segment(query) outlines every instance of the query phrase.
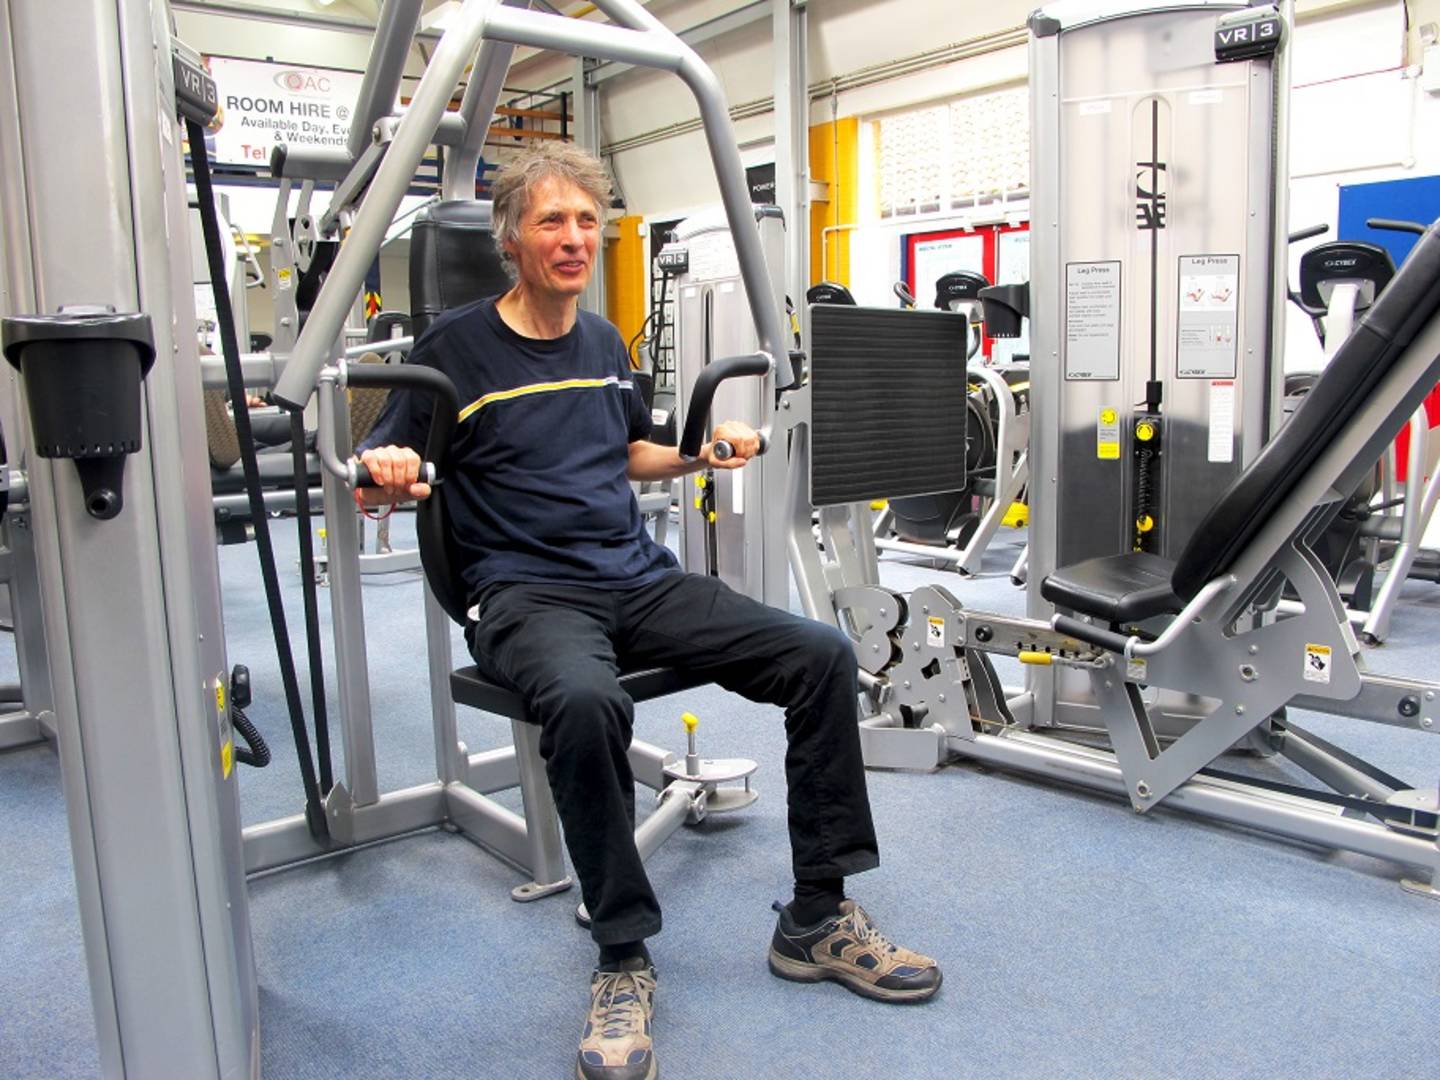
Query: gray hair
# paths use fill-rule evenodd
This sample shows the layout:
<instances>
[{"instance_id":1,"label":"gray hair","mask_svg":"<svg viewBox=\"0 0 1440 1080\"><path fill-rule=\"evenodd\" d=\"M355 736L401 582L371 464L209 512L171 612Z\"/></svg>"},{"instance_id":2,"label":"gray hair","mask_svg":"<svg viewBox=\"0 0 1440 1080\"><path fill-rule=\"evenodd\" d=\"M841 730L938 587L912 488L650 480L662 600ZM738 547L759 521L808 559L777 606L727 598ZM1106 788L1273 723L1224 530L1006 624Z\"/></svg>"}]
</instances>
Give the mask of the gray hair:
<instances>
[{"instance_id":1,"label":"gray hair","mask_svg":"<svg viewBox=\"0 0 1440 1080\"><path fill-rule=\"evenodd\" d=\"M598 217L602 218L612 192L611 181L602 163L592 155L573 143L546 140L526 148L504 165L492 186L492 229L497 251L507 272L513 280L518 275L513 259L504 247L506 241L518 241L521 221L529 203L531 191L541 181L553 177L573 183L591 197L595 204Z\"/></svg>"}]
</instances>

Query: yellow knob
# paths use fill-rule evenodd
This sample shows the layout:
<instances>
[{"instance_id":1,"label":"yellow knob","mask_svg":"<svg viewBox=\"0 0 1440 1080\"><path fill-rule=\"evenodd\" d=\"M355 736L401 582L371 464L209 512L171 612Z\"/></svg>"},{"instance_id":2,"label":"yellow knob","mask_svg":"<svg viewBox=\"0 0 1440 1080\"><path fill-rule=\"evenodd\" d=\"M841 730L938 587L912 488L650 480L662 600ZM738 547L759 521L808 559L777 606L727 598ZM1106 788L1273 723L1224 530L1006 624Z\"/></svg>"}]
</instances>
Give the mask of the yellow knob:
<instances>
[{"instance_id":1,"label":"yellow knob","mask_svg":"<svg viewBox=\"0 0 1440 1080\"><path fill-rule=\"evenodd\" d=\"M1153 423L1146 421L1142 421L1137 424L1135 431L1135 435L1138 440L1144 442L1152 441L1156 434L1156 429Z\"/></svg>"},{"instance_id":2,"label":"yellow knob","mask_svg":"<svg viewBox=\"0 0 1440 1080\"><path fill-rule=\"evenodd\" d=\"M693 733L698 726L699 720L695 714L688 712L683 712L681 719L688 733Z\"/></svg>"},{"instance_id":3,"label":"yellow knob","mask_svg":"<svg viewBox=\"0 0 1440 1080\"><path fill-rule=\"evenodd\" d=\"M706 478L702 475L697 475L695 478L695 486L699 489L704 489L707 485Z\"/></svg>"},{"instance_id":4,"label":"yellow knob","mask_svg":"<svg viewBox=\"0 0 1440 1080\"><path fill-rule=\"evenodd\" d=\"M1136 522L1136 526L1139 532L1143 533L1147 533L1154 528L1154 523L1153 518L1149 515L1141 515Z\"/></svg>"},{"instance_id":5,"label":"yellow knob","mask_svg":"<svg viewBox=\"0 0 1440 1080\"><path fill-rule=\"evenodd\" d=\"M708 512L707 517L707 521L713 524L717 520L717 516L716 512L712 510Z\"/></svg>"},{"instance_id":6,"label":"yellow knob","mask_svg":"<svg viewBox=\"0 0 1440 1080\"><path fill-rule=\"evenodd\" d=\"M1016 655L1022 664L1032 665L1049 666L1053 664L1053 656L1049 651L1023 650Z\"/></svg>"},{"instance_id":7,"label":"yellow knob","mask_svg":"<svg viewBox=\"0 0 1440 1080\"><path fill-rule=\"evenodd\" d=\"M1102 423L1109 425L1113 424L1117 421L1118 416L1115 410L1111 408L1106 408L1101 411L1100 416Z\"/></svg>"}]
</instances>

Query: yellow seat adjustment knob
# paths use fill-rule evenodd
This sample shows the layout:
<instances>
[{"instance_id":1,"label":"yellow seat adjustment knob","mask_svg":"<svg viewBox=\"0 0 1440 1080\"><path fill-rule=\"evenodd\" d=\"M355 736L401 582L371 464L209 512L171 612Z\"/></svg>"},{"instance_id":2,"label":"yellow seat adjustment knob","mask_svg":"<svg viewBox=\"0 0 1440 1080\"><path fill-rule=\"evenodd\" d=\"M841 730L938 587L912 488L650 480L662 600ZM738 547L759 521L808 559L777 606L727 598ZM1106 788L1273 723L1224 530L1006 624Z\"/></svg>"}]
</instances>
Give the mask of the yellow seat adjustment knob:
<instances>
[{"instance_id":1,"label":"yellow seat adjustment knob","mask_svg":"<svg viewBox=\"0 0 1440 1080\"><path fill-rule=\"evenodd\" d=\"M1147 421L1142 421L1136 425L1135 434L1138 441L1145 442L1152 441L1155 437L1157 432L1154 424Z\"/></svg>"},{"instance_id":2,"label":"yellow seat adjustment knob","mask_svg":"<svg viewBox=\"0 0 1440 1080\"><path fill-rule=\"evenodd\" d=\"M681 719L686 729L687 733L693 733L698 726L699 720L695 714L687 711L683 713Z\"/></svg>"},{"instance_id":3,"label":"yellow seat adjustment knob","mask_svg":"<svg viewBox=\"0 0 1440 1080\"><path fill-rule=\"evenodd\" d=\"M1148 515L1141 515L1136 522L1137 529L1142 533L1147 533L1153 529L1155 524L1153 518Z\"/></svg>"}]
</instances>

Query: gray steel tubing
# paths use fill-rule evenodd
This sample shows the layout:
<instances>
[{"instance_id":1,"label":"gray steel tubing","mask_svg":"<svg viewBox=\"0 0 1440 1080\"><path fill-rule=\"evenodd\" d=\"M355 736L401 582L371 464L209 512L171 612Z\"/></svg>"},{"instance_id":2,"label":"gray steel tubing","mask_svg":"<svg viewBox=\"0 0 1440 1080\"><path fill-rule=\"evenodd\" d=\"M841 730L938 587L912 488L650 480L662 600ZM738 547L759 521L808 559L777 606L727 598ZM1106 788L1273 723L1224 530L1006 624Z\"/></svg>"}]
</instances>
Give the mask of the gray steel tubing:
<instances>
[{"instance_id":1,"label":"gray steel tubing","mask_svg":"<svg viewBox=\"0 0 1440 1080\"><path fill-rule=\"evenodd\" d=\"M507 7L499 7L489 17L484 33L487 38L510 43L557 51L575 56L591 56L602 59L616 59L642 66L677 72L683 60L681 43L661 27L665 36L648 32L577 20Z\"/></svg>"},{"instance_id":2,"label":"gray steel tubing","mask_svg":"<svg viewBox=\"0 0 1440 1080\"><path fill-rule=\"evenodd\" d=\"M354 483L354 477L347 462L341 460L338 454L336 436L338 423L337 408L337 396L339 392L336 381L339 374L328 368L320 377L319 384L322 391L318 403L316 449L322 464L327 472L348 484Z\"/></svg>"},{"instance_id":3,"label":"gray steel tubing","mask_svg":"<svg viewBox=\"0 0 1440 1080\"><path fill-rule=\"evenodd\" d=\"M248 516L250 509L248 494L238 494L212 496L212 507L218 516L217 520L221 522L238 515ZM297 502L294 488L280 490L268 490L263 492L265 509L269 512L293 511ZM318 505L323 497L322 488L313 487L308 490L312 504Z\"/></svg>"},{"instance_id":4,"label":"gray steel tubing","mask_svg":"<svg viewBox=\"0 0 1440 1080\"><path fill-rule=\"evenodd\" d=\"M469 764L459 739L455 704L450 688L449 678L452 667L451 624L448 616L435 597L427 581L423 586L427 650L427 667L430 684L431 714L437 773L445 782L469 779Z\"/></svg>"},{"instance_id":5,"label":"gray steel tubing","mask_svg":"<svg viewBox=\"0 0 1440 1080\"><path fill-rule=\"evenodd\" d=\"M467 61L474 55L487 21L499 0L466 0L452 27L445 33L430 62L408 110L356 216L347 242L343 245L296 344L291 360L276 385L273 396L280 402L299 407L307 402L375 255L457 85Z\"/></svg>"},{"instance_id":6,"label":"gray steel tubing","mask_svg":"<svg viewBox=\"0 0 1440 1080\"><path fill-rule=\"evenodd\" d=\"M463 138L446 157L442 182L442 198L446 200L473 200L475 196L475 177L486 139L513 55L514 45L487 38L482 43L459 109L464 129ZM516 6L528 7L528 0L504 0Z\"/></svg>"},{"instance_id":7,"label":"gray steel tubing","mask_svg":"<svg viewBox=\"0 0 1440 1080\"><path fill-rule=\"evenodd\" d=\"M1362 796L1382 804L1395 792L1391 788L1314 744L1303 733L1287 728L1279 749L1282 755L1314 777L1344 795Z\"/></svg>"},{"instance_id":8,"label":"gray steel tubing","mask_svg":"<svg viewBox=\"0 0 1440 1080\"><path fill-rule=\"evenodd\" d=\"M353 806L349 812L350 844L338 844L334 840L318 841L310 834L304 815L293 815L246 827L244 831L244 870L248 877L318 857L339 854L365 844L400 836L442 824L445 819L444 786L436 780L428 783L384 794L377 802L364 806Z\"/></svg>"},{"instance_id":9,"label":"gray steel tubing","mask_svg":"<svg viewBox=\"0 0 1440 1080\"><path fill-rule=\"evenodd\" d=\"M513 789L519 785L519 774L516 748L512 746L469 754L466 763L465 776L462 781L469 787L483 795Z\"/></svg>"},{"instance_id":10,"label":"gray steel tubing","mask_svg":"<svg viewBox=\"0 0 1440 1080\"><path fill-rule=\"evenodd\" d=\"M358 358L369 353L375 353L381 355L395 350L412 348L415 340L413 336L402 336L373 342L368 342L346 347L343 354L348 359Z\"/></svg>"},{"instance_id":11,"label":"gray steel tubing","mask_svg":"<svg viewBox=\"0 0 1440 1080\"><path fill-rule=\"evenodd\" d=\"M658 791L662 790L671 782L665 774L665 770L674 760L674 755L669 751L638 739L633 738L627 754L636 782Z\"/></svg>"},{"instance_id":12,"label":"gray steel tubing","mask_svg":"<svg viewBox=\"0 0 1440 1080\"><path fill-rule=\"evenodd\" d=\"M403 75L407 57L421 13L422 0L385 0L374 33L371 50L355 105L347 145L350 156L355 159L371 144L374 125L379 119L390 114Z\"/></svg>"},{"instance_id":13,"label":"gray steel tubing","mask_svg":"<svg viewBox=\"0 0 1440 1080\"><path fill-rule=\"evenodd\" d=\"M526 832L527 866L537 883L547 884L558 881L565 876L561 828L540 749L540 726L512 718L511 726L522 797Z\"/></svg>"},{"instance_id":14,"label":"gray steel tubing","mask_svg":"<svg viewBox=\"0 0 1440 1080\"><path fill-rule=\"evenodd\" d=\"M511 863L538 878L541 870L529 865L531 852L524 818L457 782L445 785L446 810L449 819L474 841L495 852Z\"/></svg>"},{"instance_id":15,"label":"gray steel tubing","mask_svg":"<svg viewBox=\"0 0 1440 1080\"><path fill-rule=\"evenodd\" d=\"M1298 799L1245 792L1202 779L1192 779L1173 791L1158 805L1306 842L1373 856L1394 862L1434 869L1440 861L1440 853L1433 842L1391 831L1379 825L1300 805ZM1092 751L1039 744L1043 737L1016 738L978 734L973 741L948 739L951 750L962 756L1032 774L1049 777L1121 795L1129 795L1119 764Z\"/></svg>"},{"instance_id":16,"label":"gray steel tubing","mask_svg":"<svg viewBox=\"0 0 1440 1080\"><path fill-rule=\"evenodd\" d=\"M695 796L701 789L696 785L685 782L676 782L662 792L658 806L635 831L636 846L642 860L648 859L685 820Z\"/></svg>"},{"instance_id":17,"label":"gray steel tubing","mask_svg":"<svg viewBox=\"0 0 1440 1080\"><path fill-rule=\"evenodd\" d=\"M772 357L777 387L790 387L794 377L779 313L770 302L775 294L764 258L735 133L718 79L694 51L655 16L633 0L597 0L596 7L620 24L666 36L682 58L677 72L696 96L730 229L736 246L740 270L759 340L760 350ZM768 433L771 422L770 402L760 427ZM621 59L587 51L579 55L594 55L604 59ZM809 224L791 222L792 229Z\"/></svg>"}]
</instances>

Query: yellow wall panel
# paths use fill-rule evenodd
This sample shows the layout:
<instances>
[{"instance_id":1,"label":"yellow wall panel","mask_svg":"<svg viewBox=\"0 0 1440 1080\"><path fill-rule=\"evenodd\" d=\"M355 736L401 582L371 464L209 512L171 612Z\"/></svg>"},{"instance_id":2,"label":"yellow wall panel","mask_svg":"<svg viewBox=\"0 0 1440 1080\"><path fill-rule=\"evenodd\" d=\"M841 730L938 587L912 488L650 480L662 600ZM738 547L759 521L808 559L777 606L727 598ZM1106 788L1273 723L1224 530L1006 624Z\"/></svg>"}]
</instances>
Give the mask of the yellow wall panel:
<instances>
[{"instance_id":1,"label":"yellow wall panel","mask_svg":"<svg viewBox=\"0 0 1440 1080\"><path fill-rule=\"evenodd\" d=\"M809 133L810 174L813 180L828 184L827 201L813 200L811 206L811 285L825 279L849 286L851 234L858 219L858 118L848 117L833 122L811 126Z\"/></svg>"},{"instance_id":2,"label":"yellow wall panel","mask_svg":"<svg viewBox=\"0 0 1440 1080\"><path fill-rule=\"evenodd\" d=\"M603 265L606 294L606 316L619 330L624 341L628 343L642 328L646 315L646 280L643 232L643 219L639 216L627 216L608 223L607 232L613 227L619 235L605 241Z\"/></svg>"}]
</instances>

